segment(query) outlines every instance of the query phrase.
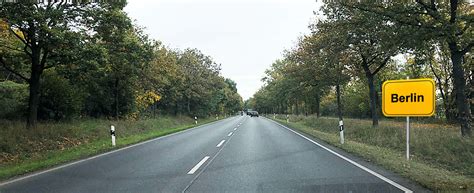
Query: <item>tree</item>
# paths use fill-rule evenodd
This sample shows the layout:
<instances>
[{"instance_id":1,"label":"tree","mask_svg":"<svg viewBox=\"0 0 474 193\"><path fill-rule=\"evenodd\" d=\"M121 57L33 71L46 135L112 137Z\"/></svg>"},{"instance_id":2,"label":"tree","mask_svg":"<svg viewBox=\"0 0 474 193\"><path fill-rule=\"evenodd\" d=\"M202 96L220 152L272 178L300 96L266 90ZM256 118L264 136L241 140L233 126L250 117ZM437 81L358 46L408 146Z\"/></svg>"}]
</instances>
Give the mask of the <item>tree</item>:
<instances>
[{"instance_id":1,"label":"tree","mask_svg":"<svg viewBox=\"0 0 474 193\"><path fill-rule=\"evenodd\" d=\"M359 10L342 6L338 3L330 3L325 7L324 11L328 19L313 26L313 31L319 30L328 32L335 31L334 38L347 47L346 53L352 56L353 68L361 72L366 80L369 88L370 107L372 116L372 126L378 126L378 96L374 82L376 74L388 63L392 56L394 56L400 51L399 48L400 45L395 43L402 34L396 32L392 24L385 21L375 14L368 14Z\"/></svg>"},{"instance_id":2,"label":"tree","mask_svg":"<svg viewBox=\"0 0 474 193\"><path fill-rule=\"evenodd\" d=\"M406 34L405 38L424 41L429 40L437 40L446 43L449 49L452 66L452 72L454 86L454 90L456 97L455 101L458 113L458 121L461 126L461 134L464 136L471 136L472 118L468 96L469 91L466 74L463 65L472 65L464 63L466 54L471 51L474 44L474 34L472 28L474 16L470 10L471 8L467 1L454 0L446 1L438 1L432 0L428 1L422 0L417 0L412 3L398 2L370 4L366 2L364 3L349 2L341 4L346 7L363 11L371 14L375 14L386 21L393 23L400 27L409 28L415 33ZM408 47L416 48L416 43Z\"/></svg>"},{"instance_id":3,"label":"tree","mask_svg":"<svg viewBox=\"0 0 474 193\"><path fill-rule=\"evenodd\" d=\"M312 76L307 76L309 81L316 82L319 87L335 87L337 103L337 115L342 122L341 86L348 82L350 78L346 70L347 66L351 63L349 55L351 53L347 53L347 47L344 41L340 39L341 35L336 35L338 32L329 31L322 27L321 30L315 30L311 35L304 38L299 43L296 56L302 63L301 67L307 66L305 72L311 72Z\"/></svg>"},{"instance_id":4,"label":"tree","mask_svg":"<svg viewBox=\"0 0 474 193\"><path fill-rule=\"evenodd\" d=\"M153 44L143 32L140 28L133 25L130 18L128 18L125 12L120 8L112 8L99 14L97 18L98 22L94 30L98 33L94 36L95 44L103 47L106 51L106 63L101 65L103 65L108 84L112 86L111 92L114 96L111 96L113 103L113 116L117 118L134 111L137 94L148 93L148 89L142 87L139 79L144 75L146 71L150 69L149 65L153 57Z\"/></svg>"},{"instance_id":5,"label":"tree","mask_svg":"<svg viewBox=\"0 0 474 193\"><path fill-rule=\"evenodd\" d=\"M56 66L69 63L75 58L71 51L81 47L81 38L86 34L84 27L90 22L86 15L101 7L97 4L81 4L62 1L41 1L37 2L31 1L18 3L2 3L0 6L0 13L7 24L8 31L18 39L22 44L22 54L29 59L27 62L20 64L25 67L29 65L28 76L23 72L13 67L15 62L3 54L0 57L0 63L3 68L19 77L28 83L29 87L29 94L27 124L28 127L35 127L37 120L38 107L40 99L41 76L44 70ZM3 48L10 45L2 45Z\"/></svg>"}]
</instances>

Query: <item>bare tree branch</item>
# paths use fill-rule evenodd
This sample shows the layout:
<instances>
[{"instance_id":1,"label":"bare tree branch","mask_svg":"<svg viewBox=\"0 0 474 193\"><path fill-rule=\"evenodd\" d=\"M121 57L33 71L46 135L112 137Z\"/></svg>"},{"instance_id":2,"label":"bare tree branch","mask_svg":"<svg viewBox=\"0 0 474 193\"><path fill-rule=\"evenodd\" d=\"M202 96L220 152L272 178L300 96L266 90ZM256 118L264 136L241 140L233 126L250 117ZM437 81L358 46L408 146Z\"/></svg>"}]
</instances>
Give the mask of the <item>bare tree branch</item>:
<instances>
[{"instance_id":1,"label":"bare tree branch","mask_svg":"<svg viewBox=\"0 0 474 193\"><path fill-rule=\"evenodd\" d=\"M31 80L28 78L27 78L19 73L8 67L5 62L3 58L4 57L0 57L0 63L1 63L3 68L12 73L28 82Z\"/></svg>"},{"instance_id":2,"label":"bare tree branch","mask_svg":"<svg viewBox=\"0 0 474 193\"><path fill-rule=\"evenodd\" d=\"M21 37L12 29L10 24L7 24L11 27L8 27L9 31L15 35L21 42L25 44L25 46L31 47L26 40ZM21 29L20 31L22 31L23 36L24 34L24 33ZM24 37L26 37L25 35Z\"/></svg>"},{"instance_id":3,"label":"bare tree branch","mask_svg":"<svg viewBox=\"0 0 474 193\"><path fill-rule=\"evenodd\" d=\"M377 68L373 73L372 71L372 75L374 75L378 73L386 64L388 62L390 58L390 56L389 56L385 58L382 62Z\"/></svg>"}]
</instances>

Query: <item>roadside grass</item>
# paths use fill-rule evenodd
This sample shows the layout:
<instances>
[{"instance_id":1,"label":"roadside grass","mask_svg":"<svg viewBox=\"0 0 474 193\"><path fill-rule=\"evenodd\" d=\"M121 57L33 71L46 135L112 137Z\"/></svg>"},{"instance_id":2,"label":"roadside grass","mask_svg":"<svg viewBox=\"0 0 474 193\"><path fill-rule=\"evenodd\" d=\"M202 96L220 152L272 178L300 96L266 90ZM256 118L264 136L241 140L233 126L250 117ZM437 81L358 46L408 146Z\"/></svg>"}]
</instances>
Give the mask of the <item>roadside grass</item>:
<instances>
[{"instance_id":1,"label":"roadside grass","mask_svg":"<svg viewBox=\"0 0 474 193\"><path fill-rule=\"evenodd\" d=\"M182 116L176 117L166 116L153 119L139 120L135 121L129 120L111 120L95 119L79 120L63 123L39 123L36 129L27 130L24 126L24 122L0 120L0 149L0 180L4 180L19 175L47 168L68 162L88 157L136 143L191 128L196 126L193 119ZM110 136L110 125L116 126L116 146L112 148ZM208 119L200 120L198 125L211 122L215 119L210 118Z\"/></svg>"},{"instance_id":2,"label":"roadside grass","mask_svg":"<svg viewBox=\"0 0 474 193\"><path fill-rule=\"evenodd\" d=\"M370 120L348 119L344 119L345 133L345 144L341 145L339 141L338 118L323 117L317 118L313 116L290 116L290 123L286 123L286 118L282 116L277 116L276 121L293 128L320 139L332 145L359 156L367 160L415 181L428 188L437 192L474 192L474 139L466 139L460 136L459 128L452 125L440 124L422 123L412 122L410 130L410 152L411 154L410 161L406 161L405 154L406 137L405 128L405 122L397 120L384 120L380 122L378 127L372 128Z\"/></svg>"}]
</instances>

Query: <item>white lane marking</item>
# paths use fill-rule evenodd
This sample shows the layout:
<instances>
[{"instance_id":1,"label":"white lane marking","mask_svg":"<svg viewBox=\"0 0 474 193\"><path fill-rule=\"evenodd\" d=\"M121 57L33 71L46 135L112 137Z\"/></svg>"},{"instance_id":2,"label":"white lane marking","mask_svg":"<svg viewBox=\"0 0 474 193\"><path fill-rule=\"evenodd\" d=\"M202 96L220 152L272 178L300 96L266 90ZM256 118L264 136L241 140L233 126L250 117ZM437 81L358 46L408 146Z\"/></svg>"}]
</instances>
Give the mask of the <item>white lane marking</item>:
<instances>
[{"instance_id":1,"label":"white lane marking","mask_svg":"<svg viewBox=\"0 0 474 193\"><path fill-rule=\"evenodd\" d=\"M234 130L235 132L237 128L234 128Z\"/></svg>"},{"instance_id":2,"label":"white lane marking","mask_svg":"<svg viewBox=\"0 0 474 193\"><path fill-rule=\"evenodd\" d=\"M222 144L226 141L224 140L223 140L215 147L220 148L218 147L222 146Z\"/></svg>"},{"instance_id":3,"label":"white lane marking","mask_svg":"<svg viewBox=\"0 0 474 193\"><path fill-rule=\"evenodd\" d=\"M412 193L413 191L389 179L376 172L371 170L344 156L339 154L336 152L324 146L305 136L281 124L275 121L268 119L269 120L290 131L311 142L335 155L344 160L347 161L352 164L369 173L392 185L398 188L406 193Z\"/></svg>"},{"instance_id":4,"label":"white lane marking","mask_svg":"<svg viewBox=\"0 0 474 193\"><path fill-rule=\"evenodd\" d=\"M226 142L228 143L224 143L222 148L219 149L215 155L211 158L207 164L203 166L203 167L198 173L194 175L194 177L183 190L182 193L185 193L188 188L189 190L189 188L194 182L207 168L213 161L221 152L225 147L225 146L229 144L230 140L232 140L232 138L228 138L230 139Z\"/></svg>"},{"instance_id":5,"label":"white lane marking","mask_svg":"<svg viewBox=\"0 0 474 193\"><path fill-rule=\"evenodd\" d=\"M127 149L138 146L164 138L169 137L197 129L203 127L221 122L229 119L220 119L222 120L215 121L184 130L170 134L159 137L145 141L128 146L118 149L101 154L96 155L88 158L82 159L80 160L55 167L46 170L35 172L31 174L17 178L9 180L9 181L0 182L0 187L9 184L29 178L33 177L49 172L64 168L86 161L101 157L110 154Z\"/></svg>"},{"instance_id":6,"label":"white lane marking","mask_svg":"<svg viewBox=\"0 0 474 193\"><path fill-rule=\"evenodd\" d=\"M234 132L231 132L227 135L230 137L233 133Z\"/></svg>"},{"instance_id":7,"label":"white lane marking","mask_svg":"<svg viewBox=\"0 0 474 193\"><path fill-rule=\"evenodd\" d=\"M205 156L201 161L190 170L187 174L193 174L210 158L209 156Z\"/></svg>"}]
</instances>

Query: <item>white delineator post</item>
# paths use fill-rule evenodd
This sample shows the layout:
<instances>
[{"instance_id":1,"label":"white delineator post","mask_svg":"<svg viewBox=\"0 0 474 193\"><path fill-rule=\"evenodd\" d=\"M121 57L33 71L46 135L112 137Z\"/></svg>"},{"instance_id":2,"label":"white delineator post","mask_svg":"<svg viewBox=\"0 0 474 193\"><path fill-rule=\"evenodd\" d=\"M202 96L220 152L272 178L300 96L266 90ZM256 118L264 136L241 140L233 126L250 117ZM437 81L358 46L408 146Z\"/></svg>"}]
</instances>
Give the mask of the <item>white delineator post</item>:
<instances>
[{"instance_id":1,"label":"white delineator post","mask_svg":"<svg viewBox=\"0 0 474 193\"><path fill-rule=\"evenodd\" d=\"M112 143L112 146L115 146L116 144L115 128L112 124L111 126L110 131Z\"/></svg>"},{"instance_id":2,"label":"white delineator post","mask_svg":"<svg viewBox=\"0 0 474 193\"><path fill-rule=\"evenodd\" d=\"M195 123L197 126L197 117L195 115L194 120L195 118Z\"/></svg>"},{"instance_id":3,"label":"white delineator post","mask_svg":"<svg viewBox=\"0 0 474 193\"><path fill-rule=\"evenodd\" d=\"M340 120L339 123L340 137L340 143L343 144L344 144L344 129L343 120Z\"/></svg>"},{"instance_id":4,"label":"white delineator post","mask_svg":"<svg viewBox=\"0 0 474 193\"><path fill-rule=\"evenodd\" d=\"M287 115L287 120L286 120L288 124L289 122L289 115Z\"/></svg>"}]
</instances>

